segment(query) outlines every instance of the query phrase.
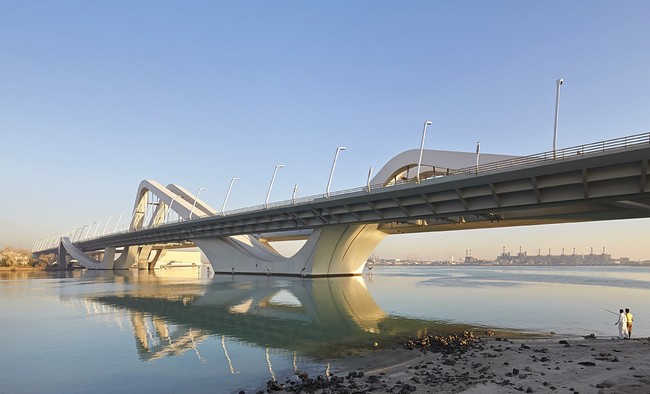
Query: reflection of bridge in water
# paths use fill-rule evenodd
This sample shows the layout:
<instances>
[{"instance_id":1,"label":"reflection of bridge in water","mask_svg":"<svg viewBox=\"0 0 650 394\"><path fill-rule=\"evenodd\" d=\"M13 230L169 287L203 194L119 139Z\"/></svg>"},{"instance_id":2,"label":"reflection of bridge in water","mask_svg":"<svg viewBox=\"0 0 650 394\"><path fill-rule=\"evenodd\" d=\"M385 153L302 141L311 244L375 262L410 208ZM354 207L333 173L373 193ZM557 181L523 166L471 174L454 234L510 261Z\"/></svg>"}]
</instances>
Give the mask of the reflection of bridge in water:
<instances>
[{"instance_id":1,"label":"reflection of bridge in water","mask_svg":"<svg viewBox=\"0 0 650 394\"><path fill-rule=\"evenodd\" d=\"M207 286L170 285L164 286L146 285L152 278L144 279L144 285L122 293L94 296L88 300L107 306L128 310L139 354L143 360L178 354L192 348L198 354L196 343L210 336L221 337L224 352L228 358L224 337L232 338L239 342L274 351L297 352L300 356L316 357L337 356L342 350L369 348L374 342L398 336L413 336L423 331L444 333L465 330L467 326L391 316L385 313L374 301L366 288L363 278L352 277L312 280L293 278L232 276L217 278ZM174 335L170 331L169 326L175 327Z\"/></svg>"}]
</instances>

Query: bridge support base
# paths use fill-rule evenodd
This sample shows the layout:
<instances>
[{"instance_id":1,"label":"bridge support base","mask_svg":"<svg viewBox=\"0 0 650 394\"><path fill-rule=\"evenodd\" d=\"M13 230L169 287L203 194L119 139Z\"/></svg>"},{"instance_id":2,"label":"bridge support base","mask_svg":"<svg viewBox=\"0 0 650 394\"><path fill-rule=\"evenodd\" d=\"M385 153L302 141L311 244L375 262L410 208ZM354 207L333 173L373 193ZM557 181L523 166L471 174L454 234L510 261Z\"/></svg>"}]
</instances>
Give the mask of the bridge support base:
<instances>
[{"instance_id":1,"label":"bridge support base","mask_svg":"<svg viewBox=\"0 0 650 394\"><path fill-rule=\"evenodd\" d=\"M111 247L107 247L104 251L101 260L94 259L88 256L80 249L76 247L68 237L63 237L59 245L57 261L60 269L67 269L68 260L66 256L70 256L72 259L77 260L78 264L88 269L106 270L117 269L128 269L135 260L135 255L131 250L132 248L125 248L120 257L115 261L115 248Z\"/></svg>"},{"instance_id":2,"label":"bridge support base","mask_svg":"<svg viewBox=\"0 0 650 394\"><path fill-rule=\"evenodd\" d=\"M193 240L207 257L217 273L283 275L313 277L343 276L360 275L369 256L386 234L377 230L378 224L356 224L354 225L333 225L315 229L303 247L292 257L283 257L269 245L261 242L252 236L234 236L221 239L197 239Z\"/></svg>"}]
</instances>

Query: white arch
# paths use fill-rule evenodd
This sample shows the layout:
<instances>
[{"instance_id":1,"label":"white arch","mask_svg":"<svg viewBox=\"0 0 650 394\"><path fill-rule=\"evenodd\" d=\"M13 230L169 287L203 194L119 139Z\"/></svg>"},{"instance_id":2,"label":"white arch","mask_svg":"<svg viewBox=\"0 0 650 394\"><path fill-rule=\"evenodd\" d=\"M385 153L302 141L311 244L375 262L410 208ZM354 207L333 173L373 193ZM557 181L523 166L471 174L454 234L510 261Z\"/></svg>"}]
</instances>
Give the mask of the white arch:
<instances>
[{"instance_id":1,"label":"white arch","mask_svg":"<svg viewBox=\"0 0 650 394\"><path fill-rule=\"evenodd\" d=\"M185 219L189 218L191 211L193 215L198 214L201 216L208 215L213 215L217 213L214 209L204 202L198 199L194 195L178 185L171 184L166 187L154 180L143 180L139 185L134 206L130 229L140 229L147 226L162 224L166 218L170 204L172 210L178 214L181 218ZM144 223L148 202L148 193L150 192L158 198L160 203L156 209L150 223Z\"/></svg>"},{"instance_id":2,"label":"white arch","mask_svg":"<svg viewBox=\"0 0 650 394\"><path fill-rule=\"evenodd\" d=\"M448 170L467 168L476 165L476 154L471 152L457 152L437 150L423 150L420 177L422 179L433 176L446 175ZM413 149L401 153L390 159L372 179L370 183L385 185L397 181L413 180L418 176L416 175L420 149ZM514 158L515 156L481 153L479 159L479 164L489 163Z\"/></svg>"}]
</instances>

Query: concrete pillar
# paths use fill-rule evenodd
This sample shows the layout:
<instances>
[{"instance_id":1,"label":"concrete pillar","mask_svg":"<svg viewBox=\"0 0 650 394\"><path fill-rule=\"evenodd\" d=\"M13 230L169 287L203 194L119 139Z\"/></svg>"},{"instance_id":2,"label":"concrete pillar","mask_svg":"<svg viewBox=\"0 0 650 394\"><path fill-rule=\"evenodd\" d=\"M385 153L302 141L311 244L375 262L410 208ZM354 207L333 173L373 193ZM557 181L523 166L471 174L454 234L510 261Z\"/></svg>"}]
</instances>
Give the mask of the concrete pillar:
<instances>
[{"instance_id":1,"label":"concrete pillar","mask_svg":"<svg viewBox=\"0 0 650 394\"><path fill-rule=\"evenodd\" d=\"M138 269L141 270L147 270L148 268L149 256L151 252L152 248L152 246L142 246L138 254L137 261Z\"/></svg>"}]
</instances>

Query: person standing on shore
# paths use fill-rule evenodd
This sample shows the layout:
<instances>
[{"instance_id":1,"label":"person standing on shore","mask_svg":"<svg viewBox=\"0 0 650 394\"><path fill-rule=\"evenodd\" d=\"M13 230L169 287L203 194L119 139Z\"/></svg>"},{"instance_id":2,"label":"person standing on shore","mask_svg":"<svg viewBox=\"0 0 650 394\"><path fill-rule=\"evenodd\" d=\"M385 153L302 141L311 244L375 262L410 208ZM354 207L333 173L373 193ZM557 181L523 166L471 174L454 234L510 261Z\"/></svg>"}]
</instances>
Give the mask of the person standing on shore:
<instances>
[{"instance_id":1,"label":"person standing on shore","mask_svg":"<svg viewBox=\"0 0 650 394\"><path fill-rule=\"evenodd\" d=\"M619 318L617 322L614 324L619 326L619 338L622 339L627 339L627 318L625 313L623 309L619 309Z\"/></svg>"},{"instance_id":2,"label":"person standing on shore","mask_svg":"<svg viewBox=\"0 0 650 394\"><path fill-rule=\"evenodd\" d=\"M630 338L631 340L632 328L633 316L630 312L629 308L627 308L625 309L627 324L628 338Z\"/></svg>"}]
</instances>

